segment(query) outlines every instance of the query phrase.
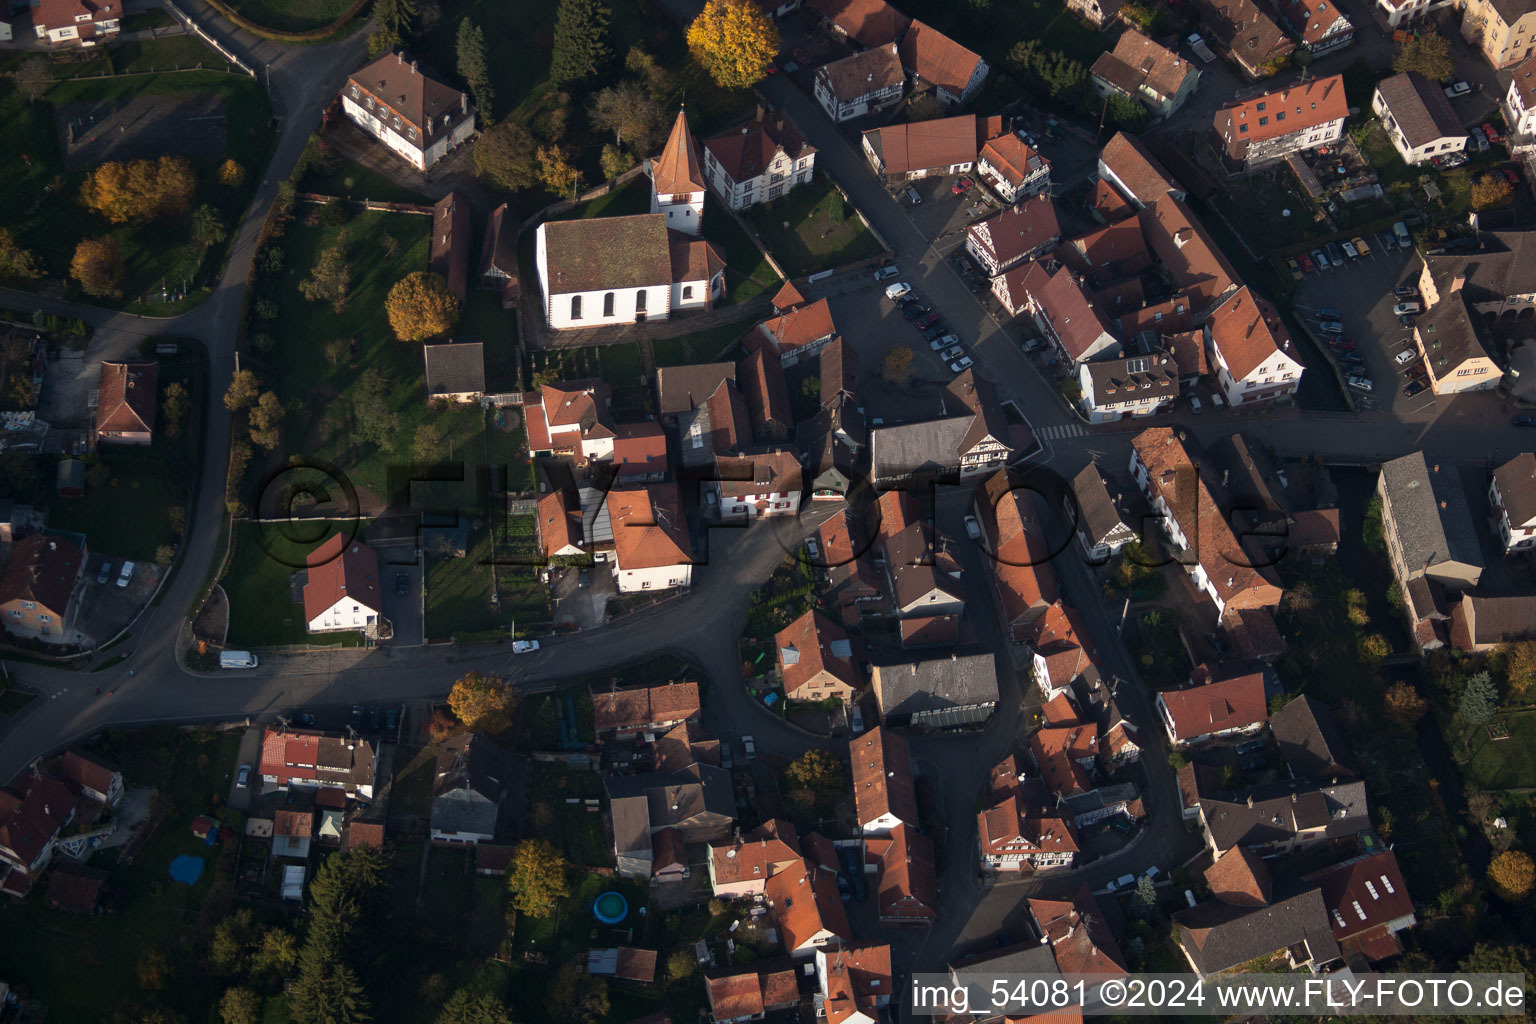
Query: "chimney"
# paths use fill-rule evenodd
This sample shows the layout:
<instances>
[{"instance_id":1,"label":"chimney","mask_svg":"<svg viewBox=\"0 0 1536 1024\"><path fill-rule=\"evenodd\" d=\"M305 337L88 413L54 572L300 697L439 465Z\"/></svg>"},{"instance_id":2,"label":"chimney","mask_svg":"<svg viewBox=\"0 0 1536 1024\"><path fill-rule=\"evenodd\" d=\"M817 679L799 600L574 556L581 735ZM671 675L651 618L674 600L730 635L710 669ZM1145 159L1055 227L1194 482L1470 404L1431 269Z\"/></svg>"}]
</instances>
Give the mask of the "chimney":
<instances>
[{"instance_id":1,"label":"chimney","mask_svg":"<svg viewBox=\"0 0 1536 1024\"><path fill-rule=\"evenodd\" d=\"M766 121L767 110L761 101L756 104L755 113L755 122L762 123Z\"/></svg>"},{"instance_id":2,"label":"chimney","mask_svg":"<svg viewBox=\"0 0 1536 1024\"><path fill-rule=\"evenodd\" d=\"M418 74L417 67L417 61L413 60L410 65L411 69L412 75Z\"/></svg>"},{"instance_id":3,"label":"chimney","mask_svg":"<svg viewBox=\"0 0 1536 1024\"><path fill-rule=\"evenodd\" d=\"M403 52L397 50L396 54L397 60L397 64L403 64Z\"/></svg>"},{"instance_id":4,"label":"chimney","mask_svg":"<svg viewBox=\"0 0 1536 1024\"><path fill-rule=\"evenodd\" d=\"M461 113L467 114L467 94L461 92Z\"/></svg>"},{"instance_id":5,"label":"chimney","mask_svg":"<svg viewBox=\"0 0 1536 1024\"><path fill-rule=\"evenodd\" d=\"M1246 800L1246 805L1251 809L1253 805L1253 798L1251 794L1249 794Z\"/></svg>"},{"instance_id":6,"label":"chimney","mask_svg":"<svg viewBox=\"0 0 1536 1024\"><path fill-rule=\"evenodd\" d=\"M1461 290L1465 284L1466 278L1464 274L1458 274L1452 280L1449 291L1453 293Z\"/></svg>"}]
</instances>

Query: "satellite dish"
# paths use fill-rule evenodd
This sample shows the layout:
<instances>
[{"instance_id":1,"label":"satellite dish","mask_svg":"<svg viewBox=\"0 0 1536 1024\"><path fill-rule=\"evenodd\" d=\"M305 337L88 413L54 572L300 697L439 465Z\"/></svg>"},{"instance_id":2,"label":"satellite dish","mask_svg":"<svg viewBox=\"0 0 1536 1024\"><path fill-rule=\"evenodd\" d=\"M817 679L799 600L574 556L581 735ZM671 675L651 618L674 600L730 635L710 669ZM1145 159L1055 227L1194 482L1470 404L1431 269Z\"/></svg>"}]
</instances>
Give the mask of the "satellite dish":
<instances>
[{"instance_id":1,"label":"satellite dish","mask_svg":"<svg viewBox=\"0 0 1536 1024\"><path fill-rule=\"evenodd\" d=\"M1291 215L1291 211L1288 207L1282 210L1282 216L1287 218Z\"/></svg>"}]
</instances>

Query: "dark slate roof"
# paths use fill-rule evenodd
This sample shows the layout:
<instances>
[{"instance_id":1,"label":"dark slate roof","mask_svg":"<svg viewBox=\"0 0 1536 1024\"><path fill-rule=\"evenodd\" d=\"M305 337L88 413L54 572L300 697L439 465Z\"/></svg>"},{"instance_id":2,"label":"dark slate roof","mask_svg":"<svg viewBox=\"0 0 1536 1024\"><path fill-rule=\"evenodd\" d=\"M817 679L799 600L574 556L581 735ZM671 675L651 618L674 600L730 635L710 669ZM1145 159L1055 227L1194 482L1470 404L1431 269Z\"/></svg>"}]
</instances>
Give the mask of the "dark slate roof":
<instances>
[{"instance_id":1,"label":"dark slate roof","mask_svg":"<svg viewBox=\"0 0 1536 1024\"><path fill-rule=\"evenodd\" d=\"M1315 888L1268 906L1249 908L1212 901L1175 913L1172 919L1180 926L1179 942L1201 974L1217 973L1302 943L1314 963L1326 963L1338 958L1339 950L1331 929L1326 908L1319 890Z\"/></svg>"},{"instance_id":2,"label":"dark slate roof","mask_svg":"<svg viewBox=\"0 0 1536 1024\"><path fill-rule=\"evenodd\" d=\"M1200 801L1208 828L1217 850L1223 851L1237 845L1253 847L1285 841L1302 831L1323 827L1328 838L1356 835L1371 828L1364 782L1356 779L1291 780L1253 787L1229 794L1209 795L1210 773L1197 773L1200 789Z\"/></svg>"},{"instance_id":3,"label":"dark slate roof","mask_svg":"<svg viewBox=\"0 0 1536 1024\"><path fill-rule=\"evenodd\" d=\"M1409 146L1415 148L1429 144L1441 138L1465 136L1466 132L1461 120L1454 112L1441 87L1413 71L1392 76L1377 82L1376 89L1402 132Z\"/></svg>"},{"instance_id":4,"label":"dark slate roof","mask_svg":"<svg viewBox=\"0 0 1536 1024\"><path fill-rule=\"evenodd\" d=\"M544 233L548 287L551 295L639 287L671 286L672 264L665 216L658 213L547 222L539 228Z\"/></svg>"},{"instance_id":5,"label":"dark slate roof","mask_svg":"<svg viewBox=\"0 0 1536 1024\"><path fill-rule=\"evenodd\" d=\"M1079 529L1096 543L1104 540L1114 532L1130 530L1109 490L1103 475L1095 464L1090 463L1074 477L1071 487L1079 508Z\"/></svg>"},{"instance_id":6,"label":"dark slate roof","mask_svg":"<svg viewBox=\"0 0 1536 1024\"><path fill-rule=\"evenodd\" d=\"M1270 717L1270 727L1279 746L1282 758L1297 778L1332 777L1352 773L1352 759L1341 729L1330 711L1320 702L1308 695L1300 695Z\"/></svg>"},{"instance_id":7,"label":"dark slate roof","mask_svg":"<svg viewBox=\"0 0 1536 1024\"><path fill-rule=\"evenodd\" d=\"M1382 481L1388 497L1404 561L1410 572L1451 560L1482 568L1483 564L1474 521L1467 504L1457 468L1447 464L1428 464L1423 453L1417 451L1384 463L1381 469Z\"/></svg>"},{"instance_id":8,"label":"dark slate roof","mask_svg":"<svg viewBox=\"0 0 1536 1024\"><path fill-rule=\"evenodd\" d=\"M922 661L893 660L881 664L877 692L883 715L905 715L979 704L996 703L999 697L996 667L992 653L947 654Z\"/></svg>"},{"instance_id":9,"label":"dark slate roof","mask_svg":"<svg viewBox=\"0 0 1536 1024\"><path fill-rule=\"evenodd\" d=\"M1035 942L1026 942L1009 946L1001 950L971 955L949 965L951 976L962 979L969 975L981 975L985 977L1015 974L1034 974L1053 975L1059 973L1051 946Z\"/></svg>"},{"instance_id":10,"label":"dark slate roof","mask_svg":"<svg viewBox=\"0 0 1536 1024\"><path fill-rule=\"evenodd\" d=\"M468 393L484 393L485 387L483 344L477 341L461 341L442 344L428 344L423 346L425 365L425 376L428 396Z\"/></svg>"},{"instance_id":11,"label":"dark slate roof","mask_svg":"<svg viewBox=\"0 0 1536 1024\"><path fill-rule=\"evenodd\" d=\"M701 813L712 813L734 819L736 809L730 775L725 769L709 765L695 764L676 772L612 777L605 782L609 798L614 802L644 796L651 829L677 824Z\"/></svg>"}]
</instances>

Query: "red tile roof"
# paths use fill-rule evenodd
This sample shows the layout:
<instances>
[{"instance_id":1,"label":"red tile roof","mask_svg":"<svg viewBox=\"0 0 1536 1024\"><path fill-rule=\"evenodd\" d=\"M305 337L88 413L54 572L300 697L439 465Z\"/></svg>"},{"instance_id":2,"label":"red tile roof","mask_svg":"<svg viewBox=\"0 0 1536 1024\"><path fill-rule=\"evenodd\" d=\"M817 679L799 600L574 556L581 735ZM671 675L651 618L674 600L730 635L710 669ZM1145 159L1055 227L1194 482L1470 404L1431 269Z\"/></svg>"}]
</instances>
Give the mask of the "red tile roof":
<instances>
[{"instance_id":1,"label":"red tile roof","mask_svg":"<svg viewBox=\"0 0 1536 1024\"><path fill-rule=\"evenodd\" d=\"M312 622L345 597L377 613L382 614L378 561L377 553L365 543L337 532L307 556L307 581L302 591L306 620Z\"/></svg>"},{"instance_id":2,"label":"red tile roof","mask_svg":"<svg viewBox=\"0 0 1536 1024\"><path fill-rule=\"evenodd\" d=\"M803 687L815 681L821 689L840 682L851 691L862 689L863 681L854 664L848 634L844 629L815 610L806 612L775 635L780 670L786 696L793 696ZM823 673L832 676L831 681L823 677Z\"/></svg>"},{"instance_id":3,"label":"red tile roof","mask_svg":"<svg viewBox=\"0 0 1536 1024\"><path fill-rule=\"evenodd\" d=\"M1244 160L1249 144L1266 141L1321 126L1349 116L1342 74L1324 78L1311 79L1279 90L1250 97L1217 110L1212 124L1215 135L1224 141L1227 156L1234 161Z\"/></svg>"},{"instance_id":4,"label":"red tile roof","mask_svg":"<svg viewBox=\"0 0 1536 1024\"><path fill-rule=\"evenodd\" d=\"M451 292L456 296L462 306L467 300L469 248L474 230L468 201L456 191L452 191L433 206L429 269L445 279Z\"/></svg>"},{"instance_id":5,"label":"red tile roof","mask_svg":"<svg viewBox=\"0 0 1536 1024\"><path fill-rule=\"evenodd\" d=\"M112 0L41 0L32 10L33 24L50 30L74 26L80 29L80 37L88 39L95 36L94 23L119 19L123 16L123 5ZM87 25L79 22L79 17L88 17L92 25Z\"/></svg>"},{"instance_id":6,"label":"red tile roof","mask_svg":"<svg viewBox=\"0 0 1536 1024\"><path fill-rule=\"evenodd\" d=\"M74 586L80 575L86 555L60 536L39 534L30 535L15 542L0 583L0 604L18 600L35 602L39 607L52 613L61 623L65 621Z\"/></svg>"},{"instance_id":7,"label":"red tile roof","mask_svg":"<svg viewBox=\"0 0 1536 1024\"><path fill-rule=\"evenodd\" d=\"M1172 177L1134 136L1119 131L1105 146L1098 157L1100 161L1131 193L1129 198L1149 206L1167 193L1182 191Z\"/></svg>"},{"instance_id":8,"label":"red tile roof","mask_svg":"<svg viewBox=\"0 0 1536 1024\"><path fill-rule=\"evenodd\" d=\"M1014 643L1035 639L1035 621L1059 598L1056 574L1050 563L1050 553L1045 543L1042 525L1032 506L1032 490L1013 489L1006 473L999 472L988 480L982 511L988 543L992 556L988 563L995 578L1004 623Z\"/></svg>"},{"instance_id":9,"label":"red tile roof","mask_svg":"<svg viewBox=\"0 0 1536 1024\"><path fill-rule=\"evenodd\" d=\"M912 20L884 0L806 0L806 6L820 13L861 46L868 49L897 42L907 30Z\"/></svg>"},{"instance_id":10,"label":"red tile roof","mask_svg":"<svg viewBox=\"0 0 1536 1024\"><path fill-rule=\"evenodd\" d=\"M1139 218L1150 247L1167 272L1175 287L1188 293L1193 311L1197 314L1215 304L1230 291L1241 285L1238 274L1185 204L1170 195L1164 195L1139 213Z\"/></svg>"},{"instance_id":11,"label":"red tile roof","mask_svg":"<svg viewBox=\"0 0 1536 1024\"><path fill-rule=\"evenodd\" d=\"M1030 747L1038 768L1050 791L1058 797L1066 797L1093 789L1092 777L1080 760L1095 757L1097 738L1097 726L1092 723L1043 728L1030 737Z\"/></svg>"},{"instance_id":12,"label":"red tile roof","mask_svg":"<svg viewBox=\"0 0 1536 1024\"><path fill-rule=\"evenodd\" d=\"M92 755L74 750L70 750L65 753L61 765L61 773L65 779L100 793L106 793L111 789L114 778L119 771Z\"/></svg>"},{"instance_id":13,"label":"red tile roof","mask_svg":"<svg viewBox=\"0 0 1536 1024\"><path fill-rule=\"evenodd\" d=\"M892 970L890 946L881 944L875 945L847 946L826 953L827 967L824 996L825 1013L828 1024L841 1024L857 1011L876 1020L882 1019L878 1000L892 995Z\"/></svg>"},{"instance_id":14,"label":"red tile roof","mask_svg":"<svg viewBox=\"0 0 1536 1024\"><path fill-rule=\"evenodd\" d=\"M699 686L695 681L668 683L653 687L622 690L592 691L595 727L598 732L626 730L696 718L701 710Z\"/></svg>"},{"instance_id":15,"label":"red tile roof","mask_svg":"<svg viewBox=\"0 0 1536 1024\"><path fill-rule=\"evenodd\" d=\"M1276 310L1244 286L1227 298L1208 319L1212 344L1221 355L1234 379L1241 381L1257 368L1282 354L1299 365L1294 345Z\"/></svg>"},{"instance_id":16,"label":"red tile roof","mask_svg":"<svg viewBox=\"0 0 1536 1024\"><path fill-rule=\"evenodd\" d=\"M861 825L888 815L915 827L919 821L907 739L878 726L850 740L852 778L858 819Z\"/></svg>"},{"instance_id":17,"label":"red tile roof","mask_svg":"<svg viewBox=\"0 0 1536 1024\"><path fill-rule=\"evenodd\" d=\"M1239 846L1234 846L1218 857L1203 873L1213 897L1223 902L1239 906L1261 906L1269 903L1272 889L1272 879L1269 871L1258 854Z\"/></svg>"},{"instance_id":18,"label":"red tile roof","mask_svg":"<svg viewBox=\"0 0 1536 1024\"><path fill-rule=\"evenodd\" d=\"M1159 691L1159 696L1173 721L1173 732L1176 738L1185 740L1204 735L1261 724L1269 720L1262 673L1253 673L1222 681L1177 691Z\"/></svg>"},{"instance_id":19,"label":"red tile roof","mask_svg":"<svg viewBox=\"0 0 1536 1024\"><path fill-rule=\"evenodd\" d=\"M131 363L103 361L100 366L99 392L95 426L98 434L153 432L156 407L157 363Z\"/></svg>"},{"instance_id":20,"label":"red tile roof","mask_svg":"<svg viewBox=\"0 0 1536 1024\"><path fill-rule=\"evenodd\" d=\"M1014 187L1020 186L1026 178L1037 172L1041 166L1050 167L1050 160L1036 151L1014 133L1008 133L988 140L982 147L980 155Z\"/></svg>"},{"instance_id":21,"label":"red tile roof","mask_svg":"<svg viewBox=\"0 0 1536 1024\"><path fill-rule=\"evenodd\" d=\"M662 152L652 163L651 174L656 193L662 195L705 192L706 188L697 146L688 128L685 112L680 109Z\"/></svg>"},{"instance_id":22,"label":"red tile roof","mask_svg":"<svg viewBox=\"0 0 1536 1024\"><path fill-rule=\"evenodd\" d=\"M903 176L910 172L975 162L979 149L976 118L972 114L920 122L899 124L871 130L865 133L866 137L873 135L871 143L879 154L886 176Z\"/></svg>"},{"instance_id":23,"label":"red tile roof","mask_svg":"<svg viewBox=\"0 0 1536 1024\"><path fill-rule=\"evenodd\" d=\"M717 887L748 881L763 882L774 873L801 860L802 854L795 828L791 823L780 819L770 819L757 828L734 840L717 841L710 844L708 856L712 865L711 874Z\"/></svg>"},{"instance_id":24,"label":"red tile roof","mask_svg":"<svg viewBox=\"0 0 1536 1024\"><path fill-rule=\"evenodd\" d=\"M1350 938L1370 932L1400 918L1413 915L1414 907L1395 856L1390 849L1373 855L1357 858L1306 876L1306 880L1316 883L1321 891L1335 939L1342 943Z\"/></svg>"},{"instance_id":25,"label":"red tile roof","mask_svg":"<svg viewBox=\"0 0 1536 1024\"><path fill-rule=\"evenodd\" d=\"M617 563L621 570L692 564L693 558L684 515L675 485L653 484L645 487L611 490L606 499L612 525Z\"/></svg>"},{"instance_id":26,"label":"red tile roof","mask_svg":"<svg viewBox=\"0 0 1536 1024\"><path fill-rule=\"evenodd\" d=\"M900 44L899 52L903 67L909 72L957 97L963 93L982 62L981 57L931 26L919 20L914 20Z\"/></svg>"},{"instance_id":27,"label":"red tile roof","mask_svg":"<svg viewBox=\"0 0 1536 1024\"><path fill-rule=\"evenodd\" d=\"M620 424L616 429L613 447L613 460L617 477L640 476L656 473L666 473L668 469L668 454L666 434L662 427L655 422Z\"/></svg>"},{"instance_id":28,"label":"red tile roof","mask_svg":"<svg viewBox=\"0 0 1536 1024\"><path fill-rule=\"evenodd\" d=\"M383 849L386 827L384 821L369 821L355 820L348 823L342 839L342 847L344 851L355 847L370 846L376 849Z\"/></svg>"},{"instance_id":29,"label":"red tile roof","mask_svg":"<svg viewBox=\"0 0 1536 1024\"><path fill-rule=\"evenodd\" d=\"M538 532L543 553L547 559L568 546L581 547L583 543L582 513L579 505L568 500L565 488L557 487L547 494L539 498L537 504L537 516Z\"/></svg>"},{"instance_id":30,"label":"red tile roof","mask_svg":"<svg viewBox=\"0 0 1536 1024\"><path fill-rule=\"evenodd\" d=\"M776 315L758 325L757 332L761 340L771 345L775 353L781 355L787 352L829 337L836 332L829 302L824 298Z\"/></svg>"},{"instance_id":31,"label":"red tile roof","mask_svg":"<svg viewBox=\"0 0 1536 1024\"><path fill-rule=\"evenodd\" d=\"M1008 795L978 815L978 832L982 853L990 857L1006 854L1022 854L1078 852L1078 843L1069 822L1065 818L1040 808L1030 808L1020 795Z\"/></svg>"},{"instance_id":32,"label":"red tile roof","mask_svg":"<svg viewBox=\"0 0 1536 1024\"><path fill-rule=\"evenodd\" d=\"M759 440L783 440L794 423L787 385L781 360L772 356L764 346L758 346L738 364L737 379Z\"/></svg>"},{"instance_id":33,"label":"red tile roof","mask_svg":"<svg viewBox=\"0 0 1536 1024\"><path fill-rule=\"evenodd\" d=\"M1044 263L1032 262L1023 278L1023 287L1040 309L1040 314L1048 321L1059 336L1069 358L1076 360L1082 359L1101 336L1111 333L1083 282L1067 268L1061 267L1051 272Z\"/></svg>"},{"instance_id":34,"label":"red tile roof","mask_svg":"<svg viewBox=\"0 0 1536 1024\"><path fill-rule=\"evenodd\" d=\"M775 312L783 312L805 304L807 300L791 280L787 280L771 300L771 305Z\"/></svg>"},{"instance_id":35,"label":"red tile roof","mask_svg":"<svg viewBox=\"0 0 1536 1024\"><path fill-rule=\"evenodd\" d=\"M806 947L824 930L845 941L851 941L851 929L837 889L834 873L803 863L798 867L779 872L770 878L765 885L765 896L771 906L775 922L786 949L791 952Z\"/></svg>"},{"instance_id":36,"label":"red tile roof","mask_svg":"<svg viewBox=\"0 0 1536 1024\"><path fill-rule=\"evenodd\" d=\"M1047 245L1061 233L1054 199L1046 192L1010 207L995 215L970 225L968 232L993 258L999 267L1005 267L1016 260Z\"/></svg>"},{"instance_id":37,"label":"red tile roof","mask_svg":"<svg viewBox=\"0 0 1536 1024\"><path fill-rule=\"evenodd\" d=\"M1078 888L1070 901L1032 899L1028 901L1029 910L1043 941L1051 946L1059 970L1064 974L1125 974L1128 969L1123 955L1089 888L1086 884Z\"/></svg>"},{"instance_id":38,"label":"red tile roof","mask_svg":"<svg viewBox=\"0 0 1536 1024\"><path fill-rule=\"evenodd\" d=\"M780 111L770 117L733 128L705 141L704 147L732 182L738 184L756 178L766 170L781 150L791 161L816 152L802 137L793 122Z\"/></svg>"},{"instance_id":39,"label":"red tile roof","mask_svg":"<svg viewBox=\"0 0 1536 1024\"><path fill-rule=\"evenodd\" d=\"M1090 669L1096 669L1096 656L1075 609L1058 600L1048 607L1037 623L1036 653L1044 660L1053 688L1060 688Z\"/></svg>"}]
</instances>

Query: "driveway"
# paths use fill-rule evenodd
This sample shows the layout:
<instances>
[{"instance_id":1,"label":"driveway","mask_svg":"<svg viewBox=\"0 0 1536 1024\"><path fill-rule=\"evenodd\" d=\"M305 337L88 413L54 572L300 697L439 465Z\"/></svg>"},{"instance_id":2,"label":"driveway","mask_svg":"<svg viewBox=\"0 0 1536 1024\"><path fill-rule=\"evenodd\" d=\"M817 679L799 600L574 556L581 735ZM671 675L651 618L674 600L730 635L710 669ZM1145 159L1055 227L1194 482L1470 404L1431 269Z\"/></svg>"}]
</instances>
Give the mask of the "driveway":
<instances>
[{"instance_id":1,"label":"driveway","mask_svg":"<svg viewBox=\"0 0 1536 1024\"><path fill-rule=\"evenodd\" d=\"M227 773L230 779L227 805L234 810L246 811L249 807L252 794L259 791L262 784L259 772L260 751L263 728L252 726L243 732L234 764L216 766L215 770ZM252 772L247 786L243 789L236 785L238 770L241 765L252 765Z\"/></svg>"}]
</instances>

